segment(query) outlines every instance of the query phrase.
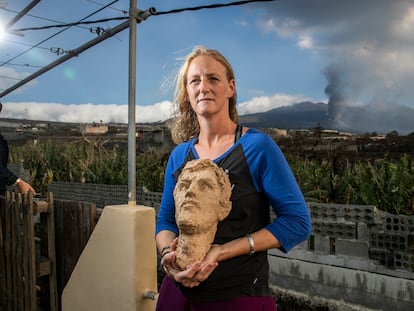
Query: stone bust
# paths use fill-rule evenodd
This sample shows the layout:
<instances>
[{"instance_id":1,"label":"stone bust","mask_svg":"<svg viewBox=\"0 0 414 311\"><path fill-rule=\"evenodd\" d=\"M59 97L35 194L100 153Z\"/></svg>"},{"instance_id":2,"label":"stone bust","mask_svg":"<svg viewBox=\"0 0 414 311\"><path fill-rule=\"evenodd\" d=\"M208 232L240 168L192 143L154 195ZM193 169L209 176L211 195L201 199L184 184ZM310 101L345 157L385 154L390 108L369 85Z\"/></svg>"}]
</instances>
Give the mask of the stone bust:
<instances>
[{"instance_id":1,"label":"stone bust","mask_svg":"<svg viewBox=\"0 0 414 311\"><path fill-rule=\"evenodd\" d=\"M190 264L203 259L210 248L216 234L218 222L227 217L231 209L231 185L228 177L226 173L212 161L208 159L201 159L187 162L180 175L174 190L175 207L176 207L175 217L179 230L179 238L176 253L176 259L177 265L184 270Z\"/></svg>"}]
</instances>

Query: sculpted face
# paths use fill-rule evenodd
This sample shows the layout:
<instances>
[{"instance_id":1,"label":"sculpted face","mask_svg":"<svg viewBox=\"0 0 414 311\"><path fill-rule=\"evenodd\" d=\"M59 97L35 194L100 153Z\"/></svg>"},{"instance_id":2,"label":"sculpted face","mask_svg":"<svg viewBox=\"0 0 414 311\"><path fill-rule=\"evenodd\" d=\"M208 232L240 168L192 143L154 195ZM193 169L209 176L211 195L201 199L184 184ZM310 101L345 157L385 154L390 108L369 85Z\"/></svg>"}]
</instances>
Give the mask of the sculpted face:
<instances>
[{"instance_id":1,"label":"sculpted face","mask_svg":"<svg viewBox=\"0 0 414 311\"><path fill-rule=\"evenodd\" d=\"M224 219L229 213L231 209L231 186L227 174L212 161L207 159L195 160L188 162L182 171L176 185L174 192L174 196L176 207L176 221L180 232L179 241L177 248L177 264L184 269L191 263L204 258L212 243L217 229L218 222Z\"/></svg>"},{"instance_id":2,"label":"sculpted face","mask_svg":"<svg viewBox=\"0 0 414 311\"><path fill-rule=\"evenodd\" d=\"M188 234L195 234L203 232L209 228L217 222L220 196L220 189L214 171L205 169L201 171L192 171L187 169L183 171L177 184L175 193L176 211L176 221L182 232Z\"/></svg>"}]
</instances>

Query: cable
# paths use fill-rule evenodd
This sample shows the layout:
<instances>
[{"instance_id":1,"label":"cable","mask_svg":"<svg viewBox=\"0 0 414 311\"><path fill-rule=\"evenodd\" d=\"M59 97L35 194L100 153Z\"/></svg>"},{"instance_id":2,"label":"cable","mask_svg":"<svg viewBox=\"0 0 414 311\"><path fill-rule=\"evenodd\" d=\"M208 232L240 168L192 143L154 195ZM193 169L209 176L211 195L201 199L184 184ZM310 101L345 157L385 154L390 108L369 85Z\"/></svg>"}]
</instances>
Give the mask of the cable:
<instances>
[{"instance_id":1,"label":"cable","mask_svg":"<svg viewBox=\"0 0 414 311\"><path fill-rule=\"evenodd\" d=\"M25 15L30 17L42 20L56 23L65 24L65 23L60 21L43 17L34 15L27 13ZM18 14L20 12L18 11L17 11L9 9L2 7L0 7L2 9L8 12L14 13ZM86 27L78 26L80 28L87 29Z\"/></svg>"},{"instance_id":2,"label":"cable","mask_svg":"<svg viewBox=\"0 0 414 311\"><path fill-rule=\"evenodd\" d=\"M20 64L14 63L10 63L7 65L14 66L28 67L35 68L41 68L44 66L39 66L27 64ZM3 76L2 76L4 78L8 78Z\"/></svg>"},{"instance_id":3,"label":"cable","mask_svg":"<svg viewBox=\"0 0 414 311\"><path fill-rule=\"evenodd\" d=\"M16 31L38 30L45 29L61 27L67 27L46 39L37 44L33 46L29 49L7 61L0 64L0 67L11 62L11 61L43 43L60 33L73 26L77 26L83 24L90 24L99 23L116 20L122 20L130 18L128 17L123 17L109 18L92 21L83 21L87 18L108 7L114 3L119 0L116 0L105 6L91 14L77 22L73 23L56 25L52 25L40 27L23 28L15 30ZM247 0L243 1L239 1L223 4L215 4L193 7L178 9L171 10L162 12L155 12L151 15L160 15L173 14L182 12L187 11L194 11L204 9L209 9L225 7L240 5L257 2L263 2L278 1L276 0ZM57 48L52 48L49 50L59 55L67 52L62 49ZM16 78L4 77L3 78L15 79ZM92 29L89 30L93 33ZM98 31L95 32L99 35ZM89 0L87 1L94 2Z\"/></svg>"},{"instance_id":4,"label":"cable","mask_svg":"<svg viewBox=\"0 0 414 311\"><path fill-rule=\"evenodd\" d=\"M45 50L49 50L51 49L39 46L33 46L35 45L20 42L6 39L7 40L3 40L10 43L15 44L26 46L33 47L34 49L34 47Z\"/></svg>"},{"instance_id":5,"label":"cable","mask_svg":"<svg viewBox=\"0 0 414 311\"><path fill-rule=\"evenodd\" d=\"M184 8L180 9L176 9L162 12L156 12L151 15L160 15L173 14L182 12L187 11L194 11L204 9L211 9L225 7L240 5L256 2L265 2L278 1L276 0L246 0L244 1L240 1L223 4L215 4ZM113 18L107 18L98 20L90 21L82 21L71 23L60 25L51 25L39 27L31 27L25 28L15 29L12 31L21 32L32 30L42 30L51 28L55 28L73 26L88 24L100 23L105 22L117 20L124 20L130 17L115 17Z\"/></svg>"},{"instance_id":6,"label":"cable","mask_svg":"<svg viewBox=\"0 0 414 311\"><path fill-rule=\"evenodd\" d=\"M69 52L57 47L47 48L38 46L35 48L37 48L49 51L52 53L59 55ZM17 66L35 68L42 68L43 66L32 65L28 64L22 64L10 63L9 61L8 65L11 66ZM21 42L9 40L4 40L7 42L9 42L15 44L19 44L25 46L34 47L33 45L27 44ZM4 75L3 78L5 78Z\"/></svg>"},{"instance_id":7,"label":"cable","mask_svg":"<svg viewBox=\"0 0 414 311\"><path fill-rule=\"evenodd\" d=\"M0 78L2 78L14 80L20 81L23 79L21 79L10 77L0 75Z\"/></svg>"},{"instance_id":8,"label":"cable","mask_svg":"<svg viewBox=\"0 0 414 311\"><path fill-rule=\"evenodd\" d=\"M121 12L125 15L129 14L128 13L128 11L126 10L124 10L112 7L111 5L110 7L107 7L113 10ZM96 4L101 6L105 6L105 4L103 4L97 1L89 0L85 0L91 3Z\"/></svg>"},{"instance_id":9,"label":"cable","mask_svg":"<svg viewBox=\"0 0 414 311\"><path fill-rule=\"evenodd\" d=\"M13 31L20 32L31 30L43 30L53 28L70 27L74 26L92 24L105 22L117 20L125 20L129 18L130 17L116 17L114 18L108 18L90 21L86 21L69 23L65 24L57 25L51 25L38 27L34 27L22 28L13 30Z\"/></svg>"},{"instance_id":10,"label":"cable","mask_svg":"<svg viewBox=\"0 0 414 311\"><path fill-rule=\"evenodd\" d=\"M242 5L255 2L265 2L278 1L276 0L248 0L244 1L238 1L225 4L217 4L205 5L196 7L179 9L161 12L157 12L153 15L163 15L167 14L178 13L186 11L194 11L204 9L209 9L225 7L240 5Z\"/></svg>"},{"instance_id":11,"label":"cable","mask_svg":"<svg viewBox=\"0 0 414 311\"><path fill-rule=\"evenodd\" d=\"M70 28L72 26L66 26L66 28L61 30L45 39L38 43L32 47L26 50L14 57L13 57L7 61L0 64L0 67L5 65L24 54L43 43L47 41L61 33L66 30ZM92 16L105 9L106 7L111 5L119 1L120 0L114 0L106 6L101 8L97 10L85 17L80 20L79 22L81 22L86 19Z\"/></svg>"}]
</instances>

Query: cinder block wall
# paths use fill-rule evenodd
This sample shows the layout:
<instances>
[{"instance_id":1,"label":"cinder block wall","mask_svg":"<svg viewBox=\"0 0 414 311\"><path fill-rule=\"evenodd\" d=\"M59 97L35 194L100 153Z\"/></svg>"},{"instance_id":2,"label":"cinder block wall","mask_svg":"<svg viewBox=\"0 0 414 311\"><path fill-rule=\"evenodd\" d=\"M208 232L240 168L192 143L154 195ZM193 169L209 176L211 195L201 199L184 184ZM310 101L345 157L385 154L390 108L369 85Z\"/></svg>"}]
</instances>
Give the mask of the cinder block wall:
<instances>
[{"instance_id":1,"label":"cinder block wall","mask_svg":"<svg viewBox=\"0 0 414 311\"><path fill-rule=\"evenodd\" d=\"M414 217L398 215L393 215L383 212L372 206L308 203L312 218L313 230L310 239L306 241L287 254L275 250L269 251L269 257L271 270L270 279L271 283L314 298L325 298L334 299L378 310L397 310L413 310L414 306Z\"/></svg>"},{"instance_id":2,"label":"cinder block wall","mask_svg":"<svg viewBox=\"0 0 414 311\"><path fill-rule=\"evenodd\" d=\"M371 308L395 310L395 305L400 310L413 310L414 302L414 217L399 215L392 215L378 210L375 206L308 203L313 223L313 230L310 238L286 255L277 250L270 250L269 257L271 270L270 281L272 285L317 298L327 298ZM127 186L115 186L88 184L58 183L53 182L49 189L56 199L66 199L93 202L99 207L127 202ZM161 193L147 192L137 188L137 204L154 207L157 214L161 198Z\"/></svg>"}]
</instances>

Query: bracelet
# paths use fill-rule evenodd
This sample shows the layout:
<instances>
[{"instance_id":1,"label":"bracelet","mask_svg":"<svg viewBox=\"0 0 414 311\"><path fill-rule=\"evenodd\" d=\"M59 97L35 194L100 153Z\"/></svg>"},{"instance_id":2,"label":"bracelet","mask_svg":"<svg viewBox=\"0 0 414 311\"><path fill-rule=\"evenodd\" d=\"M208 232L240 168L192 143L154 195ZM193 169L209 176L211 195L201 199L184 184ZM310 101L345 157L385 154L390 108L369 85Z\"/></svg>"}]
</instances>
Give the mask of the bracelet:
<instances>
[{"instance_id":1,"label":"bracelet","mask_svg":"<svg viewBox=\"0 0 414 311\"><path fill-rule=\"evenodd\" d=\"M21 182L21 178L17 178L15 182L15 185L17 185Z\"/></svg>"},{"instance_id":2,"label":"bracelet","mask_svg":"<svg viewBox=\"0 0 414 311\"><path fill-rule=\"evenodd\" d=\"M172 251L170 250L166 251L161 254L161 259L166 255Z\"/></svg>"},{"instance_id":3,"label":"bracelet","mask_svg":"<svg viewBox=\"0 0 414 311\"><path fill-rule=\"evenodd\" d=\"M247 237L250 248L249 255L253 255L255 252L254 241L251 235L252 234L247 234L246 237Z\"/></svg>"},{"instance_id":4,"label":"bracelet","mask_svg":"<svg viewBox=\"0 0 414 311\"><path fill-rule=\"evenodd\" d=\"M170 252L170 250L171 246L169 245L165 246L161 249L160 255L161 253L161 258L163 258L166 254Z\"/></svg>"}]
</instances>

